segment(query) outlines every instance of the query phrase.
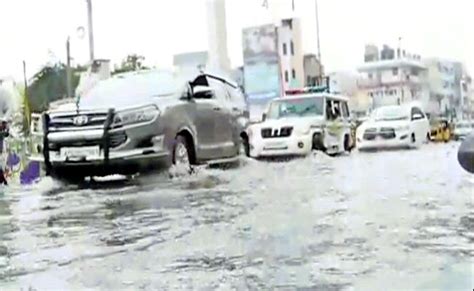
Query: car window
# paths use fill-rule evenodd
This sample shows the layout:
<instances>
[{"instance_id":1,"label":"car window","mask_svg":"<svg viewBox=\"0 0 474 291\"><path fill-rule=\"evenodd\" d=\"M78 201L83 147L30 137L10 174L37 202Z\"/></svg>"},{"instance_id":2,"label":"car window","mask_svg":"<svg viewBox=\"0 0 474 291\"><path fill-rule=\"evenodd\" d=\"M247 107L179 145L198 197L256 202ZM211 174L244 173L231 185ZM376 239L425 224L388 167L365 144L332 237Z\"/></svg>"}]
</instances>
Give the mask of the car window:
<instances>
[{"instance_id":1,"label":"car window","mask_svg":"<svg viewBox=\"0 0 474 291\"><path fill-rule=\"evenodd\" d=\"M288 117L318 116L323 115L323 98L297 98L292 99L273 101L270 106L267 117L269 119L276 119Z\"/></svg>"},{"instance_id":2,"label":"car window","mask_svg":"<svg viewBox=\"0 0 474 291\"><path fill-rule=\"evenodd\" d=\"M417 114L421 115L423 119L424 117L425 119L425 116L421 109L417 107L413 107L411 111L411 114L412 118Z\"/></svg>"},{"instance_id":3,"label":"car window","mask_svg":"<svg viewBox=\"0 0 474 291\"><path fill-rule=\"evenodd\" d=\"M343 117L345 118L349 118L350 116L349 110L347 102L342 102L342 107Z\"/></svg>"},{"instance_id":4,"label":"car window","mask_svg":"<svg viewBox=\"0 0 474 291\"><path fill-rule=\"evenodd\" d=\"M235 88L229 85L225 85L225 87L230 97L230 102L235 105L240 107L244 107L246 106L246 102L244 94L243 94L239 88Z\"/></svg>"},{"instance_id":5,"label":"car window","mask_svg":"<svg viewBox=\"0 0 474 291\"><path fill-rule=\"evenodd\" d=\"M335 120L342 117L342 112L341 103L339 100L327 99L326 100L326 115L328 120Z\"/></svg>"},{"instance_id":6,"label":"car window","mask_svg":"<svg viewBox=\"0 0 474 291\"><path fill-rule=\"evenodd\" d=\"M171 72L165 71L159 72L146 72L121 76L117 76L100 82L82 97L81 95L80 104L81 107L103 108L108 108L112 106L116 107L125 107L144 104L145 103L153 102L155 98L169 97L182 92L185 82L176 75Z\"/></svg>"},{"instance_id":7,"label":"car window","mask_svg":"<svg viewBox=\"0 0 474 291\"><path fill-rule=\"evenodd\" d=\"M208 77L207 80L210 87L214 90L215 94L215 99L223 103L227 103L231 100L230 93L226 90L225 85L224 83L218 80L211 78Z\"/></svg>"}]
</instances>

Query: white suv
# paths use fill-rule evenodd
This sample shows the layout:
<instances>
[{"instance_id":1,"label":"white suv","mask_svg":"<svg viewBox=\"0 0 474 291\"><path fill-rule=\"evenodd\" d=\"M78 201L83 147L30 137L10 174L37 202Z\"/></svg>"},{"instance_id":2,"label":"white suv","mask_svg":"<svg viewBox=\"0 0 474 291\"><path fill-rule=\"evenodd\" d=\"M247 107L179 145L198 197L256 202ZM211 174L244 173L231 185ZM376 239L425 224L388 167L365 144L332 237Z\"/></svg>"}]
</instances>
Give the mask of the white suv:
<instances>
[{"instance_id":1,"label":"white suv","mask_svg":"<svg viewBox=\"0 0 474 291\"><path fill-rule=\"evenodd\" d=\"M335 154L352 150L351 125L347 98L335 95L317 93L319 94L305 94L278 98L271 101L264 114L262 122L251 125L247 130L249 141L249 155L254 158L280 156L303 156L308 154L314 149L323 151L329 154Z\"/></svg>"},{"instance_id":2,"label":"white suv","mask_svg":"<svg viewBox=\"0 0 474 291\"><path fill-rule=\"evenodd\" d=\"M357 143L358 150L382 148L403 147L417 147L428 140L430 128L428 118L421 108L417 103L397 106L386 106L378 108L371 114L370 119L359 126L356 133Z\"/></svg>"}]
</instances>

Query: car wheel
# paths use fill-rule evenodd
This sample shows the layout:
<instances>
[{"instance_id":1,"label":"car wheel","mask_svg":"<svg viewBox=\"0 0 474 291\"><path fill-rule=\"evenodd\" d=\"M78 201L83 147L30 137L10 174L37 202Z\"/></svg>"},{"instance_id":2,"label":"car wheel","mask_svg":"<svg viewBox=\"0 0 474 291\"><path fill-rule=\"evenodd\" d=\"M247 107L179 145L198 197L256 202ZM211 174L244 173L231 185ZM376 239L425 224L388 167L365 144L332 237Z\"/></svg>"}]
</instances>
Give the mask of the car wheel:
<instances>
[{"instance_id":1,"label":"car wheel","mask_svg":"<svg viewBox=\"0 0 474 291\"><path fill-rule=\"evenodd\" d=\"M349 135L345 135L344 140L344 150L349 153L353 150L352 149L350 142L350 138Z\"/></svg>"},{"instance_id":2,"label":"car wheel","mask_svg":"<svg viewBox=\"0 0 474 291\"><path fill-rule=\"evenodd\" d=\"M417 141L415 133L412 133L411 136L410 140L411 142L410 146L408 147L413 148L417 148L418 144L417 146Z\"/></svg>"},{"instance_id":3,"label":"car wheel","mask_svg":"<svg viewBox=\"0 0 474 291\"><path fill-rule=\"evenodd\" d=\"M241 137L240 142L239 151L239 155L245 155L246 157L250 157L250 147L249 143L248 138L245 137Z\"/></svg>"},{"instance_id":4,"label":"car wheel","mask_svg":"<svg viewBox=\"0 0 474 291\"><path fill-rule=\"evenodd\" d=\"M50 175L53 179L60 182L65 184L80 185L80 184L84 183L85 177L81 175L71 174L59 174L53 171Z\"/></svg>"},{"instance_id":5,"label":"car wheel","mask_svg":"<svg viewBox=\"0 0 474 291\"><path fill-rule=\"evenodd\" d=\"M191 145L186 136L180 134L176 137L173 148L172 162L172 166L170 170L170 174L172 177L177 176L182 176L192 174L194 170L192 166L193 162L192 156L193 157L194 150Z\"/></svg>"}]
</instances>

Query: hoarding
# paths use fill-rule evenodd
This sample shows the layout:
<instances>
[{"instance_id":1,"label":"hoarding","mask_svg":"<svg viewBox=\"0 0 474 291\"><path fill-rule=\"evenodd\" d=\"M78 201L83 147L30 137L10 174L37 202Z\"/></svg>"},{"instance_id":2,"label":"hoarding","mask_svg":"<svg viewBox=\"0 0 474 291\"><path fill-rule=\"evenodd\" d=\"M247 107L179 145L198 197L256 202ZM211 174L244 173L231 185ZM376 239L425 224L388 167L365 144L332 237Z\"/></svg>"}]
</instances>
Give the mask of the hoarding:
<instances>
[{"instance_id":1,"label":"hoarding","mask_svg":"<svg viewBox=\"0 0 474 291\"><path fill-rule=\"evenodd\" d=\"M275 26L271 24L262 26L244 29L243 32L243 49L244 71L244 88L250 103L264 103L271 99L281 96L281 80L280 76L277 33Z\"/></svg>"}]
</instances>

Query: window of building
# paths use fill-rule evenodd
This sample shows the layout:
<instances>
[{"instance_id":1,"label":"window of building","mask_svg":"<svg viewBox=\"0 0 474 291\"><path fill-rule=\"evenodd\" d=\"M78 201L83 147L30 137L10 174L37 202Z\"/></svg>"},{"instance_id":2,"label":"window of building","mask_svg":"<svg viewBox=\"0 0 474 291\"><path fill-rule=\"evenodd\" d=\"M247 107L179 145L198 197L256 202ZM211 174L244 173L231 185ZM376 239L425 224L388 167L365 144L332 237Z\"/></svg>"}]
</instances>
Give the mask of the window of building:
<instances>
[{"instance_id":1,"label":"window of building","mask_svg":"<svg viewBox=\"0 0 474 291\"><path fill-rule=\"evenodd\" d=\"M296 79L296 73L295 69L292 69L292 79Z\"/></svg>"},{"instance_id":2,"label":"window of building","mask_svg":"<svg viewBox=\"0 0 474 291\"><path fill-rule=\"evenodd\" d=\"M398 70L399 72L398 68L394 68L393 67L392 72L394 76L398 75Z\"/></svg>"},{"instance_id":3,"label":"window of building","mask_svg":"<svg viewBox=\"0 0 474 291\"><path fill-rule=\"evenodd\" d=\"M285 82L288 83L289 81L289 75L287 70L285 70L285 75L284 73L285 77Z\"/></svg>"},{"instance_id":4,"label":"window of building","mask_svg":"<svg viewBox=\"0 0 474 291\"><path fill-rule=\"evenodd\" d=\"M294 45L293 41L291 41L290 46L291 51L291 55L295 56L294 55L295 53L294 49Z\"/></svg>"},{"instance_id":5,"label":"window of building","mask_svg":"<svg viewBox=\"0 0 474 291\"><path fill-rule=\"evenodd\" d=\"M411 71L411 75L416 76L418 76L419 73L417 69L416 68L412 68Z\"/></svg>"},{"instance_id":6,"label":"window of building","mask_svg":"<svg viewBox=\"0 0 474 291\"><path fill-rule=\"evenodd\" d=\"M283 55L287 55L287 47L286 43L283 43Z\"/></svg>"},{"instance_id":7,"label":"window of building","mask_svg":"<svg viewBox=\"0 0 474 291\"><path fill-rule=\"evenodd\" d=\"M368 78L370 79L374 78L373 77L372 73L368 73Z\"/></svg>"}]
</instances>

